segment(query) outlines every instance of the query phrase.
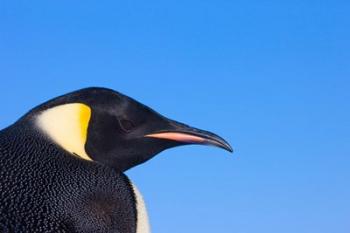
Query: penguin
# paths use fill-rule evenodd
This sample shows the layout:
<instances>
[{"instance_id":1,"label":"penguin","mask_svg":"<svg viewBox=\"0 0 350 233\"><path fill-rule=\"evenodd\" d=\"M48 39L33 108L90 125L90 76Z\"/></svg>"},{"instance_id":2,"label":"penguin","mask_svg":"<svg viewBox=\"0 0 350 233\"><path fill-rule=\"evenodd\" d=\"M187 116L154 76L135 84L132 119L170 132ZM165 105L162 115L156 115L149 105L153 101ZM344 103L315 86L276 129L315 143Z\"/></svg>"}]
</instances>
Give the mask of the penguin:
<instances>
[{"instance_id":1,"label":"penguin","mask_svg":"<svg viewBox=\"0 0 350 233\"><path fill-rule=\"evenodd\" d=\"M231 146L224 139L213 133L188 126L165 117L148 107L125 95L107 88L91 87L72 92L55 98L35 107L13 124L0 131L0 233L39 232L76 233L149 233L150 229L145 204L139 190L123 172L145 162L164 150L178 146L196 144L216 146L232 152Z\"/></svg>"}]
</instances>

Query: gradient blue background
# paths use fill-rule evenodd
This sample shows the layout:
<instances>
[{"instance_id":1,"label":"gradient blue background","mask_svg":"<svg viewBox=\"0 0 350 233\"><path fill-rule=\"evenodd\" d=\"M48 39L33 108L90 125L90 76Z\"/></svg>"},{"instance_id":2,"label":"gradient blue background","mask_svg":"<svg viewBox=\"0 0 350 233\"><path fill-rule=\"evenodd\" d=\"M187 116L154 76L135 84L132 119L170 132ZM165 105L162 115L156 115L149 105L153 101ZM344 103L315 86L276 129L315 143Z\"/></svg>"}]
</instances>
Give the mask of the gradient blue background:
<instances>
[{"instance_id":1,"label":"gradient blue background","mask_svg":"<svg viewBox=\"0 0 350 233\"><path fill-rule=\"evenodd\" d=\"M104 86L118 90L139 100L167 116L192 125L214 131L227 139L237 151L232 155L215 148L192 146L173 149L162 153L150 161L127 172L143 193L147 203L154 233L210 233L214 232L245 233L296 233L350 233L350 104L350 31L350 1L227 1L223 0L129 1L34 1L0 0L0 80L1 128L13 122L30 108L52 97L87 86Z\"/></svg>"}]
</instances>

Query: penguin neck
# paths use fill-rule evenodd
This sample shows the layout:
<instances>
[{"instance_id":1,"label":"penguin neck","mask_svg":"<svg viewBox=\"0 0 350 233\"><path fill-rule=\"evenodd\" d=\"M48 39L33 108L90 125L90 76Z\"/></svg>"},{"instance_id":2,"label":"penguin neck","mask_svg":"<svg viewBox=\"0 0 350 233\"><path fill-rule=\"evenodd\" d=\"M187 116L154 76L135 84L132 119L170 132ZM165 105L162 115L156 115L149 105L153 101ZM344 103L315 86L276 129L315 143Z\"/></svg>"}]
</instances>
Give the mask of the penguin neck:
<instances>
[{"instance_id":1,"label":"penguin neck","mask_svg":"<svg viewBox=\"0 0 350 233\"><path fill-rule=\"evenodd\" d=\"M47 157L47 151L50 151L51 154L61 154L64 152L53 143L48 140L47 137L37 130L31 121L25 120L19 120L19 121L8 127L0 131L0 148L9 152L9 155L14 154L18 157L19 155L23 157L34 157L33 154L35 154L35 157L40 158Z\"/></svg>"}]
</instances>

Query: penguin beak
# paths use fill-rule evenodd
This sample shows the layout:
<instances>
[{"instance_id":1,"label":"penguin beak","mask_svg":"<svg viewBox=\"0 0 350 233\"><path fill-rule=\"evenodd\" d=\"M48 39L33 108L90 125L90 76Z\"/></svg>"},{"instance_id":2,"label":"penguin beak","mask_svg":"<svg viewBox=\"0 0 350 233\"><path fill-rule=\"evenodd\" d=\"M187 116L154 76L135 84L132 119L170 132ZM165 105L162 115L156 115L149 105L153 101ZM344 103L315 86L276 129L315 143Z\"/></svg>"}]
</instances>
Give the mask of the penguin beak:
<instances>
[{"instance_id":1,"label":"penguin beak","mask_svg":"<svg viewBox=\"0 0 350 233\"><path fill-rule=\"evenodd\" d=\"M170 129L161 130L157 132L145 135L145 137L155 138L160 139L169 140L179 142L185 144L192 144L209 145L218 147L226 150L233 153L233 150L229 143L219 136L211 132L194 128L171 120Z\"/></svg>"}]
</instances>

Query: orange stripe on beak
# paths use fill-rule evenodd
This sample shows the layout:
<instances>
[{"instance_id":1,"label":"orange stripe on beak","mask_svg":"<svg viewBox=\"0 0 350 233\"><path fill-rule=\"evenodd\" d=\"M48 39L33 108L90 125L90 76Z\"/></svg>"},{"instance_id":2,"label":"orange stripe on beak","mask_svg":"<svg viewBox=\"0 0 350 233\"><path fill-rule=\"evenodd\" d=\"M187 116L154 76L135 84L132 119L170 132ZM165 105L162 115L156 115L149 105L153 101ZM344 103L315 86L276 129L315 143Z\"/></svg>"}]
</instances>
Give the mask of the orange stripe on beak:
<instances>
[{"instance_id":1,"label":"orange stripe on beak","mask_svg":"<svg viewBox=\"0 0 350 233\"><path fill-rule=\"evenodd\" d=\"M191 143L203 143L207 140L204 138L187 134L183 133L171 132L165 132L163 133L158 133L146 135L145 137L149 137L162 139L166 139L180 142Z\"/></svg>"}]
</instances>

